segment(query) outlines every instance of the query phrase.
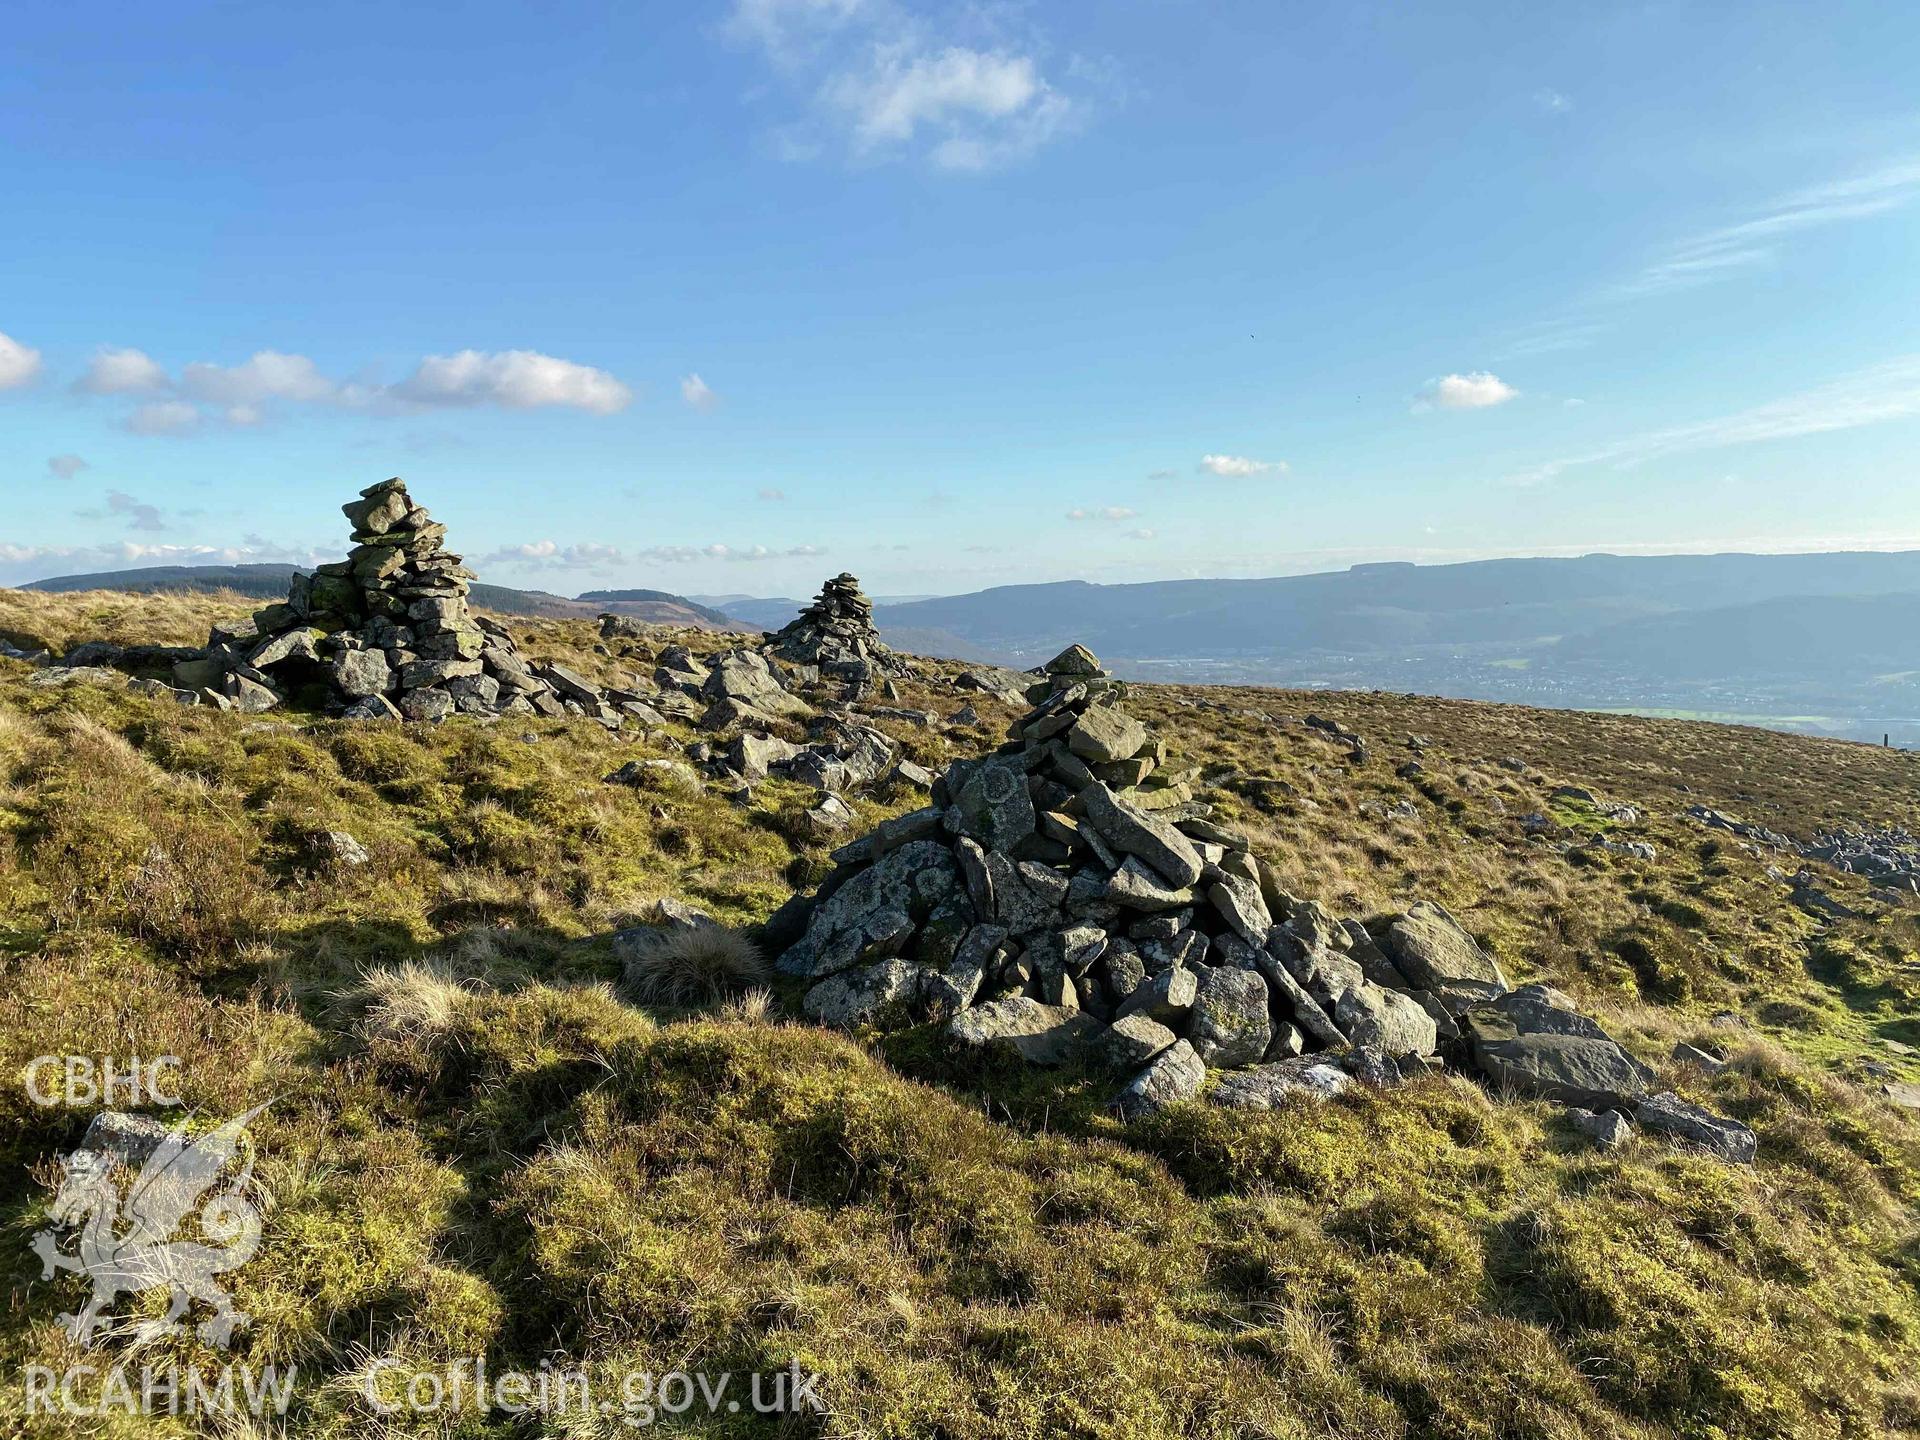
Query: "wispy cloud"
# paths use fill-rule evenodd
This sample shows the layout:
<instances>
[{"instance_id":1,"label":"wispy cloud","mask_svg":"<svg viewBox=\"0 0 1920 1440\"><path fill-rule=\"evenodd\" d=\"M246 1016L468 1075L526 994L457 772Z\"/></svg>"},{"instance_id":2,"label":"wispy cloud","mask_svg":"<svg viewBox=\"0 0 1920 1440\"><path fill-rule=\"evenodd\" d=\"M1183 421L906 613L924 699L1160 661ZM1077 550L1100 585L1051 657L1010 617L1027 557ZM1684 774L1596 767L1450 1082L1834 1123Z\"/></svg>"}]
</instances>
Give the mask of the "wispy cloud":
<instances>
[{"instance_id":1,"label":"wispy cloud","mask_svg":"<svg viewBox=\"0 0 1920 1440\"><path fill-rule=\"evenodd\" d=\"M59 479L70 480L81 472L90 468L89 462L77 454L66 453L50 457L47 462L48 471Z\"/></svg>"},{"instance_id":2,"label":"wispy cloud","mask_svg":"<svg viewBox=\"0 0 1920 1440\"><path fill-rule=\"evenodd\" d=\"M683 401L692 408L704 412L713 410L720 402L720 397L697 372L681 377L680 390Z\"/></svg>"},{"instance_id":3,"label":"wispy cloud","mask_svg":"<svg viewBox=\"0 0 1920 1440\"><path fill-rule=\"evenodd\" d=\"M1087 115L1099 67L1068 65L1082 93L1068 95L1043 70L1044 39L1026 26L1016 6L978 5L957 8L937 19L916 15L891 0L736 0L724 29L728 37L761 53L785 82L805 95L808 107L801 118L774 131L774 149L784 158L803 162L835 149L863 162L912 157L948 171L985 171L1020 161L1076 127Z\"/></svg>"},{"instance_id":4,"label":"wispy cloud","mask_svg":"<svg viewBox=\"0 0 1920 1440\"><path fill-rule=\"evenodd\" d=\"M1263 460L1227 454L1209 454L1202 457L1198 467L1202 472L1221 478L1248 478L1260 475L1285 473L1289 467L1285 461Z\"/></svg>"},{"instance_id":5,"label":"wispy cloud","mask_svg":"<svg viewBox=\"0 0 1920 1440\"><path fill-rule=\"evenodd\" d=\"M1823 228L1872 218L1900 209L1920 197L1920 157L1903 157L1872 169L1784 194L1736 220L1687 236L1651 255L1636 271L1597 288L1553 317L1511 335L1498 351L1502 359L1529 357L1588 347L1611 328L1619 308L1644 300L1735 279L1776 264L1793 239Z\"/></svg>"},{"instance_id":6,"label":"wispy cloud","mask_svg":"<svg viewBox=\"0 0 1920 1440\"><path fill-rule=\"evenodd\" d=\"M737 546L719 543L702 546L671 545L632 550L591 542L563 545L549 538L500 549L479 558L478 564L545 570L608 570L652 563L682 564L699 561L750 562L815 557L826 553L820 546L804 545L778 548L761 545Z\"/></svg>"},{"instance_id":7,"label":"wispy cloud","mask_svg":"<svg viewBox=\"0 0 1920 1440\"><path fill-rule=\"evenodd\" d=\"M1416 397L1413 408L1417 411L1440 409L1484 409L1501 405L1517 397L1519 391L1490 372L1481 371L1463 374L1455 373L1443 376L1429 382Z\"/></svg>"},{"instance_id":8,"label":"wispy cloud","mask_svg":"<svg viewBox=\"0 0 1920 1440\"><path fill-rule=\"evenodd\" d=\"M139 500L133 496L116 490L109 492L107 499L107 511L113 515L126 517L129 529L139 531L162 531L167 528L159 507Z\"/></svg>"},{"instance_id":9,"label":"wispy cloud","mask_svg":"<svg viewBox=\"0 0 1920 1440\"><path fill-rule=\"evenodd\" d=\"M1533 485L1554 479L1570 470L1602 465L1627 466L1670 455L1788 439L1879 424L1920 416L1920 355L1910 355L1863 369L1829 382L1733 414L1635 436L1523 470L1511 477L1514 484Z\"/></svg>"},{"instance_id":10,"label":"wispy cloud","mask_svg":"<svg viewBox=\"0 0 1920 1440\"><path fill-rule=\"evenodd\" d=\"M42 353L0 331L0 390L24 387L38 378L42 367Z\"/></svg>"},{"instance_id":11,"label":"wispy cloud","mask_svg":"<svg viewBox=\"0 0 1920 1440\"><path fill-rule=\"evenodd\" d=\"M763 487L757 491L756 498L763 502L777 503L783 502L788 498L783 490L776 487Z\"/></svg>"},{"instance_id":12,"label":"wispy cloud","mask_svg":"<svg viewBox=\"0 0 1920 1440\"><path fill-rule=\"evenodd\" d=\"M133 434L145 436L167 436L184 434L197 428L203 419L201 411L195 406L183 401L169 400L153 402L139 406L125 418L124 427Z\"/></svg>"},{"instance_id":13,"label":"wispy cloud","mask_svg":"<svg viewBox=\"0 0 1920 1440\"><path fill-rule=\"evenodd\" d=\"M1772 262L1782 241L1796 233L1875 216L1900 208L1920 195L1920 159L1906 159L1878 169L1783 195L1748 218L1689 237L1659 256L1637 274L1607 292L1611 298L1633 299L1707 283Z\"/></svg>"},{"instance_id":14,"label":"wispy cloud","mask_svg":"<svg viewBox=\"0 0 1920 1440\"><path fill-rule=\"evenodd\" d=\"M1543 87L1533 93L1532 100L1537 109L1546 114L1566 114L1574 108L1573 101L1564 93L1549 87Z\"/></svg>"},{"instance_id":15,"label":"wispy cloud","mask_svg":"<svg viewBox=\"0 0 1920 1440\"><path fill-rule=\"evenodd\" d=\"M1101 522L1117 522L1135 518L1137 514L1135 510L1122 506L1104 506L1100 507L1076 507L1066 512L1065 519L1076 522L1096 521Z\"/></svg>"}]
</instances>

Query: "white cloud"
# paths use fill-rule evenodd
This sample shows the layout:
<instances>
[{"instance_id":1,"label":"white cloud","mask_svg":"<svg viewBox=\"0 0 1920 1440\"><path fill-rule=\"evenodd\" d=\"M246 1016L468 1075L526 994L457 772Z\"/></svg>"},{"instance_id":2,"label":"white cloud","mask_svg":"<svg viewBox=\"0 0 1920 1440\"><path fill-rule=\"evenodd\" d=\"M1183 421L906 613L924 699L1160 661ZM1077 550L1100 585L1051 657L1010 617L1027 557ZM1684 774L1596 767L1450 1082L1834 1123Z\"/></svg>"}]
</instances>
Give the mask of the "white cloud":
<instances>
[{"instance_id":1,"label":"white cloud","mask_svg":"<svg viewBox=\"0 0 1920 1440\"><path fill-rule=\"evenodd\" d=\"M171 382L164 368L143 351L135 348L117 348L105 347L96 352L82 376L75 382L74 389L82 393L97 395L160 394L171 388Z\"/></svg>"},{"instance_id":2,"label":"white cloud","mask_svg":"<svg viewBox=\"0 0 1920 1440\"><path fill-rule=\"evenodd\" d=\"M1517 390L1491 373L1482 371L1465 374L1448 374L1429 383L1416 400L1416 409L1440 408L1445 409L1485 409L1504 404L1520 394Z\"/></svg>"},{"instance_id":3,"label":"white cloud","mask_svg":"<svg viewBox=\"0 0 1920 1440\"><path fill-rule=\"evenodd\" d=\"M1066 518L1071 521L1096 521L1115 522L1135 518L1137 514L1135 510L1121 506L1090 507L1077 507L1066 512Z\"/></svg>"},{"instance_id":4,"label":"white cloud","mask_svg":"<svg viewBox=\"0 0 1920 1440\"><path fill-rule=\"evenodd\" d=\"M696 410L709 411L718 406L720 398L696 372L683 377L680 382L680 391L683 401Z\"/></svg>"},{"instance_id":5,"label":"white cloud","mask_svg":"<svg viewBox=\"0 0 1920 1440\"><path fill-rule=\"evenodd\" d=\"M546 569L604 569L624 563L626 557L617 547L590 542L562 546L549 538L502 549L482 557L477 563L484 565L500 565Z\"/></svg>"},{"instance_id":6,"label":"white cloud","mask_svg":"<svg viewBox=\"0 0 1920 1440\"><path fill-rule=\"evenodd\" d=\"M1223 454L1209 454L1202 457L1198 467L1203 471L1219 478L1248 478L1259 475L1284 473L1288 468L1285 461L1265 461L1246 457Z\"/></svg>"},{"instance_id":7,"label":"white cloud","mask_svg":"<svg viewBox=\"0 0 1920 1440\"><path fill-rule=\"evenodd\" d=\"M605 415L624 409L633 400L630 388L603 370L531 351L485 352L466 350L453 355L426 357L412 376L387 392L401 401L420 406L466 406L495 405L510 409L564 407Z\"/></svg>"},{"instance_id":8,"label":"white cloud","mask_svg":"<svg viewBox=\"0 0 1920 1440\"><path fill-rule=\"evenodd\" d=\"M1512 477L1514 484L1529 485L1551 480L1567 470L1602 464L1629 465L1669 455L1786 439L1920 417L1920 354L1898 358L1734 414L1656 431L1539 465Z\"/></svg>"},{"instance_id":9,"label":"white cloud","mask_svg":"<svg viewBox=\"0 0 1920 1440\"><path fill-rule=\"evenodd\" d=\"M1137 528L1127 532L1126 538L1138 541L1144 541L1154 539L1156 532L1151 528Z\"/></svg>"},{"instance_id":10,"label":"white cloud","mask_svg":"<svg viewBox=\"0 0 1920 1440\"><path fill-rule=\"evenodd\" d=\"M758 545L736 547L715 543L703 547L681 546L659 546L637 552L637 558L644 560L679 563L703 560L746 562L816 557L827 553L822 547L802 544L781 549Z\"/></svg>"},{"instance_id":11,"label":"white cloud","mask_svg":"<svg viewBox=\"0 0 1920 1440\"><path fill-rule=\"evenodd\" d=\"M152 402L139 406L126 419L124 427L134 434L149 436L182 434L197 427L203 418L198 408L184 401L170 400Z\"/></svg>"},{"instance_id":12,"label":"white cloud","mask_svg":"<svg viewBox=\"0 0 1920 1440\"><path fill-rule=\"evenodd\" d=\"M1543 112L1549 114L1561 114L1569 112L1573 109L1573 102L1568 96L1551 88L1542 88L1534 93L1532 98L1535 105Z\"/></svg>"},{"instance_id":13,"label":"white cloud","mask_svg":"<svg viewBox=\"0 0 1920 1440\"><path fill-rule=\"evenodd\" d=\"M775 487L763 487L757 493L757 499L766 502L784 502L787 498L784 491Z\"/></svg>"},{"instance_id":14,"label":"white cloud","mask_svg":"<svg viewBox=\"0 0 1920 1440\"><path fill-rule=\"evenodd\" d=\"M321 373L313 361L306 356L263 350L238 365L227 367L201 362L187 364L182 373L179 389L192 398L239 411L244 418L234 423L254 423L261 404L277 400L311 403L329 401L337 397L340 388Z\"/></svg>"},{"instance_id":15,"label":"white cloud","mask_svg":"<svg viewBox=\"0 0 1920 1440\"><path fill-rule=\"evenodd\" d=\"M876 53L873 71L863 76L840 76L828 89L832 98L851 112L858 141L867 146L911 140L921 124L939 125L974 116L1004 119L1032 103L1044 90L1031 57L988 54L952 46L937 55L912 55L893 48Z\"/></svg>"},{"instance_id":16,"label":"white cloud","mask_svg":"<svg viewBox=\"0 0 1920 1440\"><path fill-rule=\"evenodd\" d=\"M616 412L632 402L632 390L606 371L533 351L482 352L471 350L423 359L410 377L394 385L332 379L307 356L263 349L235 366L196 361L185 366L176 380L145 352L129 348L101 350L74 388L88 394L167 396L135 409L125 423L140 434L176 434L215 418L238 428L263 423L277 407L288 404L330 406L378 414L433 407L570 408L603 415ZM687 379L711 397L697 375Z\"/></svg>"},{"instance_id":17,"label":"white cloud","mask_svg":"<svg viewBox=\"0 0 1920 1440\"><path fill-rule=\"evenodd\" d=\"M550 538L497 550L480 558L477 564L539 569L579 569L602 570L652 563L679 564L700 561L748 562L813 557L826 553L819 546L803 545L777 549L761 545L737 547L717 543L704 546L657 546L630 552L608 545L586 542L563 546Z\"/></svg>"},{"instance_id":18,"label":"white cloud","mask_svg":"<svg viewBox=\"0 0 1920 1440\"><path fill-rule=\"evenodd\" d=\"M834 140L862 161L912 156L948 171L983 171L1018 161L1071 129L1086 116L1088 100L1060 92L1042 72L1040 37L1014 34L1014 12L996 7L969 7L948 12L937 23L884 0L736 0L725 33L761 50L786 79L807 94L811 107L808 119L772 128L775 153L792 160L812 160ZM1071 63L1069 69L1083 91L1098 80L1098 67Z\"/></svg>"},{"instance_id":19,"label":"white cloud","mask_svg":"<svg viewBox=\"0 0 1920 1440\"><path fill-rule=\"evenodd\" d=\"M63 480L69 480L82 471L91 468L88 462L78 454L66 453L48 458L47 467L50 473Z\"/></svg>"},{"instance_id":20,"label":"white cloud","mask_svg":"<svg viewBox=\"0 0 1920 1440\"><path fill-rule=\"evenodd\" d=\"M33 382L38 376L42 367L41 353L0 331L0 390L22 387Z\"/></svg>"}]
</instances>

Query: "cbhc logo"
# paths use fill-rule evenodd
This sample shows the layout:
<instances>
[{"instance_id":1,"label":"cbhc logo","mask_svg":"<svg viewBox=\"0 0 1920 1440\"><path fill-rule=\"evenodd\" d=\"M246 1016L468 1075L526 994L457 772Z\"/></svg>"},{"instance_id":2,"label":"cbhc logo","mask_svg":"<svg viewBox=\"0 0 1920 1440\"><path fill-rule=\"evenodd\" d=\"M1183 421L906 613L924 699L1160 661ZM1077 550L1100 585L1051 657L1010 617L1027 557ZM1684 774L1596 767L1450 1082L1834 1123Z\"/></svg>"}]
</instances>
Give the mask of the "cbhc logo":
<instances>
[{"instance_id":1,"label":"cbhc logo","mask_svg":"<svg viewBox=\"0 0 1920 1440\"><path fill-rule=\"evenodd\" d=\"M45 1055L34 1058L25 1068L26 1093L35 1104L45 1107L68 1106L78 1107L96 1104L177 1106L182 1103L177 1089L180 1060L173 1055L143 1061L138 1055L123 1062L112 1058L97 1061L91 1056L77 1055L57 1056Z\"/></svg>"}]
</instances>

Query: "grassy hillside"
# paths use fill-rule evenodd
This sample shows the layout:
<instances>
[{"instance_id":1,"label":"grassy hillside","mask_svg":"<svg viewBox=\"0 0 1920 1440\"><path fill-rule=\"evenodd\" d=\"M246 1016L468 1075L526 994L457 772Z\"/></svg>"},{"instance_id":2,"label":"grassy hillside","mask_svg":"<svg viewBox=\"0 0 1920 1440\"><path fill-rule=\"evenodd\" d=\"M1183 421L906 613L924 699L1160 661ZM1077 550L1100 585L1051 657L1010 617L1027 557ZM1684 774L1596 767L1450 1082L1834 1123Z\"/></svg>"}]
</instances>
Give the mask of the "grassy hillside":
<instances>
[{"instance_id":1,"label":"grassy hillside","mask_svg":"<svg viewBox=\"0 0 1920 1440\"><path fill-rule=\"evenodd\" d=\"M496 1371L561 1357L597 1372L819 1370L827 1413L780 1427L746 1413L685 1422L681 1433L918 1437L1835 1437L1920 1432L1920 1124L1875 1093L1881 1074L1919 1080L1920 1017L1920 912L1882 902L1851 876L1822 878L1862 918L1822 922L1793 905L1772 856L1680 817L1698 802L1804 837L1839 819L1920 824L1920 758L1770 732L1380 695L1140 688L1128 707L1167 736L1300 895L1370 918L1422 896L1446 903L1518 979L1547 978L1574 994L1676 1089L1759 1132L1759 1164L1733 1168L1646 1137L1601 1152L1546 1106L1439 1079L1259 1114L1187 1106L1126 1126L1103 1108L1119 1077L957 1060L931 1031L848 1039L784 1019L781 995L694 1013L627 1004L605 935L669 896L751 924L826 869L797 820L811 792L770 781L752 803L603 783L627 758L677 755L691 730L634 740L581 721L385 726L192 710L105 686L30 686L28 666L0 660L0 1048L10 1074L40 1053L181 1055L186 1104L221 1118L277 1096L252 1129L267 1230L258 1256L232 1275L245 1361L301 1367L292 1435L537 1435L523 1420L375 1418L354 1383L381 1359L411 1373L482 1353ZM88 1112L35 1108L16 1085L0 1093L8 1285L0 1366L83 1360L55 1323L82 1295L72 1277L43 1283L26 1243ZM197 641L224 603L211 598L0 595L0 631L54 640ZM601 651L587 621L510 621L521 648L609 681L673 640L712 651L727 637L683 630ZM880 721L930 768L995 744L1012 711L913 682L903 702L948 713L970 700L982 723L931 731ZM1551 792L1569 781L1642 809L1655 861L1555 843L1614 823ZM189 1421L34 1418L33 1434L193 1434ZM1666 1061L1679 1038L1727 1050L1734 1064L1715 1077ZM1298 722L1312 708L1370 740L1364 764ZM351 832L372 862L320 859L313 835ZM906 790L862 805L862 824L923 802ZM207 1363L200 1342L178 1338L143 1352ZM1408 734L1426 736L1422 775L1399 779ZM552 1434L632 1434L604 1416ZM1530 811L1568 828L1534 835Z\"/></svg>"}]
</instances>

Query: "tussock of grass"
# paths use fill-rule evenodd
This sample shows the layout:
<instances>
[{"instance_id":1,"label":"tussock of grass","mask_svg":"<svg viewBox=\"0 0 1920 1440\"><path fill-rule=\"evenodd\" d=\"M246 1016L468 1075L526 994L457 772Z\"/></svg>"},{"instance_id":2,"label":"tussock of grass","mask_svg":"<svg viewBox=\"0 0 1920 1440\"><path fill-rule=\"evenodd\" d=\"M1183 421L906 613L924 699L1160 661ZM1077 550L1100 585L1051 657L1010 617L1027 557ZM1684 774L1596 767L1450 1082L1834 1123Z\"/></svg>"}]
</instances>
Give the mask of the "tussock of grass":
<instances>
[{"instance_id":1,"label":"tussock of grass","mask_svg":"<svg viewBox=\"0 0 1920 1440\"><path fill-rule=\"evenodd\" d=\"M749 938L724 926L700 924L660 929L656 934L635 939L630 945L624 965L624 982L629 993L642 1003L684 1007L712 1004L748 991L764 991L772 973L757 945Z\"/></svg>"},{"instance_id":2,"label":"tussock of grass","mask_svg":"<svg viewBox=\"0 0 1920 1440\"><path fill-rule=\"evenodd\" d=\"M430 1047L453 1033L461 1006L469 999L472 992L445 967L409 961L401 966L370 972L356 995L363 1008L359 1029L367 1038L392 1042L415 1043Z\"/></svg>"}]
</instances>

